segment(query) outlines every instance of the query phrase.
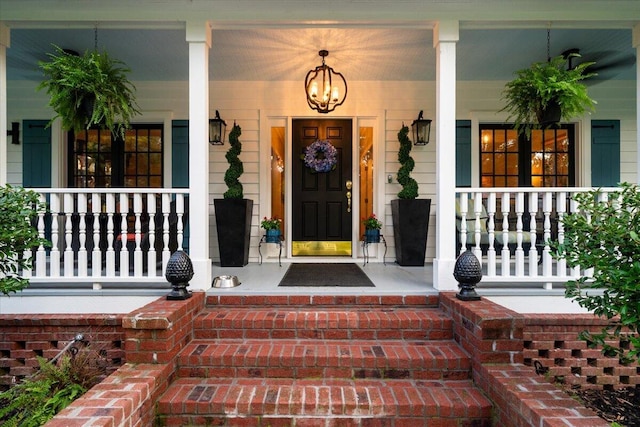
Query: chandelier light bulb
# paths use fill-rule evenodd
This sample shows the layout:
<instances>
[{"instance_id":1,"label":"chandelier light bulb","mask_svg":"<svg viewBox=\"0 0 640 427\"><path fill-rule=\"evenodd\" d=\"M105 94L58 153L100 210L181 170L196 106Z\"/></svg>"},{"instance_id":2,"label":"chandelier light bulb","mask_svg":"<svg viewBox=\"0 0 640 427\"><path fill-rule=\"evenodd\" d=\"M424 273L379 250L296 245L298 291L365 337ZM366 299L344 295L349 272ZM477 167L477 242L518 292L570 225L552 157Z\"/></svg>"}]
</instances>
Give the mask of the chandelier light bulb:
<instances>
[{"instance_id":1,"label":"chandelier light bulb","mask_svg":"<svg viewBox=\"0 0 640 427\"><path fill-rule=\"evenodd\" d=\"M339 90L337 86L334 86L332 93L332 102L337 102L339 98Z\"/></svg>"}]
</instances>

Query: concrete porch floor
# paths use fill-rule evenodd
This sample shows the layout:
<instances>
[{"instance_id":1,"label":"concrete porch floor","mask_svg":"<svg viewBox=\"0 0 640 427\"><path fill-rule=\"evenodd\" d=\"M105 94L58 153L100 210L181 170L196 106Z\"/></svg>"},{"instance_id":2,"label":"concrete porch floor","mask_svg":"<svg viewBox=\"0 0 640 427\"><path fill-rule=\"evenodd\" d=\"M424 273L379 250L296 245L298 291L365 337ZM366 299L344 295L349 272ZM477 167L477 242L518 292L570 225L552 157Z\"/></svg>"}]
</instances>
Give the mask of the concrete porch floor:
<instances>
[{"instance_id":1,"label":"concrete porch floor","mask_svg":"<svg viewBox=\"0 0 640 427\"><path fill-rule=\"evenodd\" d=\"M207 291L207 295L375 295L437 295L438 291L433 287L433 267L430 262L421 267L404 267L392 262L383 263L374 262L363 265L361 260L358 264L376 286L363 288L353 287L277 287L292 262L283 262L281 266L274 262L260 264L251 262L247 266L233 268L220 266L214 263L212 269L213 277L224 275L236 275L242 284L234 288L212 288ZM480 295L494 302L519 313L584 313L588 311L580 307L574 302L565 298L563 289L549 290L501 286L501 288L484 288L480 285L477 290Z\"/></svg>"},{"instance_id":2,"label":"concrete porch floor","mask_svg":"<svg viewBox=\"0 0 640 427\"><path fill-rule=\"evenodd\" d=\"M439 293L434 289L432 281L432 264L426 264L422 267L403 267L393 263L369 263L363 267L362 261L358 264L374 284L375 288L342 287L338 286L326 287L278 287L291 262L283 262L281 266L274 262L260 264L252 262L243 267L222 267L214 263L212 268L213 276L230 275L237 276L242 285L232 288L212 288L208 290L208 294L244 295L248 294L259 295L297 294L302 295L355 295L359 294L394 295L435 295Z\"/></svg>"}]
</instances>

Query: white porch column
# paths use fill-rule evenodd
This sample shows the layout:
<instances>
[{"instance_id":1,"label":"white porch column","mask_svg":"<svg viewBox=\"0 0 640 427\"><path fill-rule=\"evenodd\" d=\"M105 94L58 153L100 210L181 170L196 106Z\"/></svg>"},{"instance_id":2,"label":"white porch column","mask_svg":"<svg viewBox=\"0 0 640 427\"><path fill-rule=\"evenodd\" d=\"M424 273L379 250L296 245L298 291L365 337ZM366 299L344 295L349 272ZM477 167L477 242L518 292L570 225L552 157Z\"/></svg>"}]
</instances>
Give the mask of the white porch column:
<instances>
[{"instance_id":1,"label":"white porch column","mask_svg":"<svg viewBox=\"0 0 640 427\"><path fill-rule=\"evenodd\" d=\"M442 21L437 23L434 29L433 39L436 50L436 166L436 254L433 266L433 279L434 287L441 291L457 290L457 283L453 277L453 270L456 258L454 233L455 227L455 166L455 149L456 117L456 44L459 38L459 23L455 21Z\"/></svg>"},{"instance_id":2,"label":"white porch column","mask_svg":"<svg viewBox=\"0 0 640 427\"><path fill-rule=\"evenodd\" d=\"M189 186L190 190L189 203L190 241L190 256L194 269L194 276L190 283L191 289L207 289L211 287L212 277L211 261L209 257L209 163L208 132L209 106L209 50L211 46L211 28L209 23L205 21L189 21L186 26L186 37L189 44Z\"/></svg>"},{"instance_id":3,"label":"white porch column","mask_svg":"<svg viewBox=\"0 0 640 427\"><path fill-rule=\"evenodd\" d=\"M637 152L636 163L636 183L640 185L640 67L636 65L636 148ZM636 50L636 57L640 56L640 22L634 26L632 33L632 45Z\"/></svg>"},{"instance_id":4,"label":"white porch column","mask_svg":"<svg viewBox=\"0 0 640 427\"><path fill-rule=\"evenodd\" d=\"M7 95L7 65L6 50L10 45L10 30L4 23L0 22L0 185L4 185L7 183L8 175L7 150L7 143L8 139L7 132Z\"/></svg>"}]
</instances>

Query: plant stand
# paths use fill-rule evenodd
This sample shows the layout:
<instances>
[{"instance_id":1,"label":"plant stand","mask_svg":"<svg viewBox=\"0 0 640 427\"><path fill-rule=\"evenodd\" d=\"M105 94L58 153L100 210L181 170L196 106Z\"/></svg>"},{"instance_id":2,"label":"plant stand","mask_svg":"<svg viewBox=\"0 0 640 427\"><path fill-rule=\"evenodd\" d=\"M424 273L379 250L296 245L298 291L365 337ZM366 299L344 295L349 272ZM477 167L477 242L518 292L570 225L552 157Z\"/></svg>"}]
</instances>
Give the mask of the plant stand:
<instances>
[{"instance_id":1,"label":"plant stand","mask_svg":"<svg viewBox=\"0 0 640 427\"><path fill-rule=\"evenodd\" d=\"M378 241L372 241L372 239L367 239L367 236L365 235L362 236L361 240L363 251L363 255L364 259L363 266L366 266L369 260L368 249L369 244L375 244L382 243L384 244L383 265L387 266L385 261L387 250L387 245L384 236L380 233Z\"/></svg>"},{"instance_id":2,"label":"plant stand","mask_svg":"<svg viewBox=\"0 0 640 427\"><path fill-rule=\"evenodd\" d=\"M260 241L258 246L259 256L259 265L262 265L262 260L261 247L263 243L270 243L277 244L279 248L278 258L278 262L280 267L282 266L281 261L281 255L283 246L284 238L280 234L278 241L275 241L271 240L272 236L269 236L269 241L267 238L267 234L263 235Z\"/></svg>"}]
</instances>

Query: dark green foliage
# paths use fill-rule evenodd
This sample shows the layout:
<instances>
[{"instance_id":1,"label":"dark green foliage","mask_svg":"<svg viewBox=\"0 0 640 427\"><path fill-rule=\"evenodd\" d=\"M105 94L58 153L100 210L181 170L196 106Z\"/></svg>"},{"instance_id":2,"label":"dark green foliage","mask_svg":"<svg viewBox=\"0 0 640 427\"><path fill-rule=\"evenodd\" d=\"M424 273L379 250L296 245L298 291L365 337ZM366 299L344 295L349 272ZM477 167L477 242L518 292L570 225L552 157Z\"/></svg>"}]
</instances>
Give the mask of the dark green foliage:
<instances>
[{"instance_id":1,"label":"dark green foliage","mask_svg":"<svg viewBox=\"0 0 640 427\"><path fill-rule=\"evenodd\" d=\"M409 130L408 126L403 126L398 134L398 138L400 145L398 156L398 160L401 166L397 174L397 180L403 186L402 190L398 193L398 197L402 199L414 199L418 197L418 186L417 181L410 176L411 173L415 166L415 163L410 154L412 148L412 144L408 136Z\"/></svg>"},{"instance_id":2,"label":"dark green foliage","mask_svg":"<svg viewBox=\"0 0 640 427\"><path fill-rule=\"evenodd\" d=\"M244 171L242 162L239 158L241 151L242 145L239 139L241 132L241 127L234 123L233 127L229 134L229 139L230 147L225 156L225 157L230 165L225 173L224 180L228 188L223 197L226 199L243 199L243 187L239 180Z\"/></svg>"},{"instance_id":3,"label":"dark green foliage","mask_svg":"<svg viewBox=\"0 0 640 427\"><path fill-rule=\"evenodd\" d=\"M56 53L48 54L50 61L38 63L45 78L36 89L41 90L45 87L50 98L49 104L54 110L61 119L63 129L78 132L96 125L110 130L115 134L124 137L124 132L129 126L131 117L139 113L134 94L135 87L127 80L127 75L131 70L121 61L110 58L106 52L87 51L82 55L70 54L55 45ZM86 112L87 104L93 107L91 112Z\"/></svg>"},{"instance_id":4,"label":"dark green foliage","mask_svg":"<svg viewBox=\"0 0 640 427\"><path fill-rule=\"evenodd\" d=\"M593 268L593 277L585 276L567 283L565 293L566 297L574 299L582 306L599 315L611 320L610 326L603 328L600 333L583 332L580 336L592 347L602 346L605 356L618 356L623 362L640 361L640 339L638 335L640 324L640 191L637 185L622 183L618 191L609 194L608 202L600 201L602 193L597 190L576 195L574 199L579 203L580 212L570 214L561 219L565 229L564 243L551 242L554 257L565 257L569 267Z\"/></svg>"},{"instance_id":5,"label":"dark green foliage","mask_svg":"<svg viewBox=\"0 0 640 427\"><path fill-rule=\"evenodd\" d=\"M28 251L41 245L48 245L47 241L39 237L36 229L32 225L39 212L45 212L46 206L40 201L38 193L18 187L7 186L0 188L0 292L7 294L21 290L28 286L29 281L19 275L21 269L31 269L31 257Z\"/></svg>"},{"instance_id":6,"label":"dark green foliage","mask_svg":"<svg viewBox=\"0 0 640 427\"><path fill-rule=\"evenodd\" d=\"M0 394L0 425L7 427L37 427L44 424L105 377L106 373L104 360L97 351L88 347L80 350L75 356L65 355L60 358L56 364L49 363L45 358L38 358L39 370L34 375Z\"/></svg>"},{"instance_id":7,"label":"dark green foliage","mask_svg":"<svg viewBox=\"0 0 640 427\"><path fill-rule=\"evenodd\" d=\"M514 120L515 128L520 133L524 133L529 136L532 129L539 128L537 114L542 109L546 108L550 101L554 101L558 103L562 111L562 119L567 121L593 109L596 102L588 96L587 88L582 81L596 74L588 72L588 68L594 62L583 62L571 68L567 65L569 57L559 56L546 61L533 63L530 67L516 71L517 77L506 84L502 95L507 104L501 111L506 111L510 114L506 121ZM579 54L571 54L570 57L579 57Z\"/></svg>"}]
</instances>

